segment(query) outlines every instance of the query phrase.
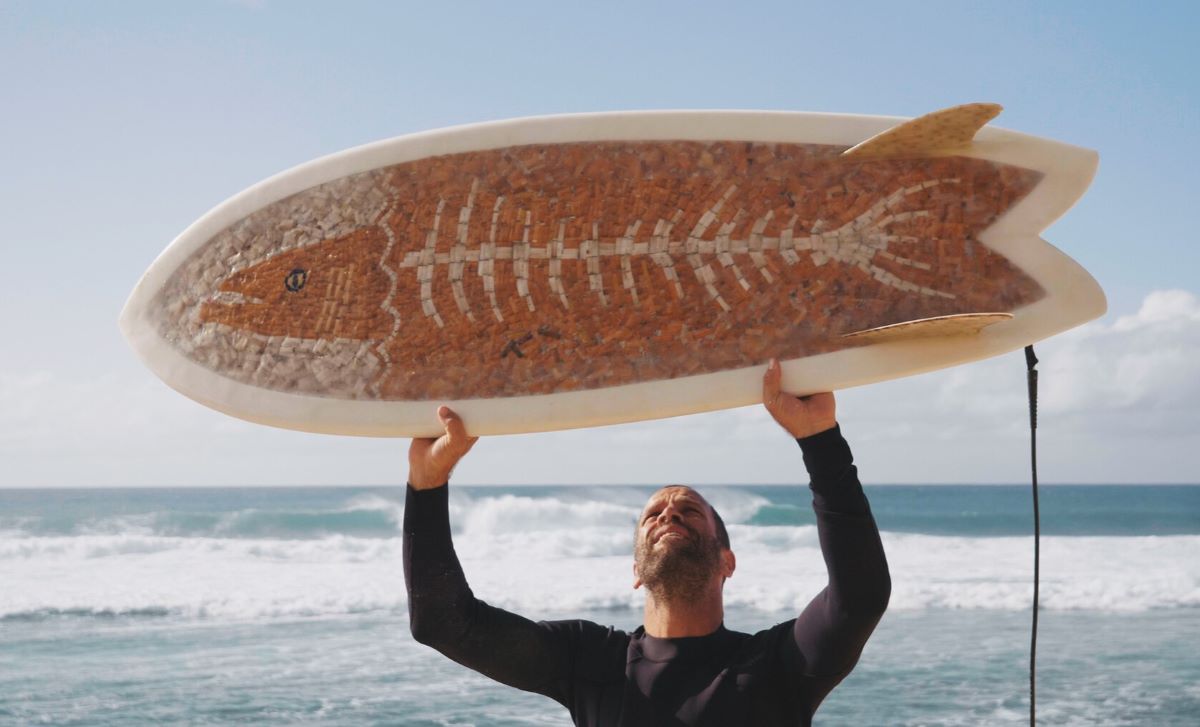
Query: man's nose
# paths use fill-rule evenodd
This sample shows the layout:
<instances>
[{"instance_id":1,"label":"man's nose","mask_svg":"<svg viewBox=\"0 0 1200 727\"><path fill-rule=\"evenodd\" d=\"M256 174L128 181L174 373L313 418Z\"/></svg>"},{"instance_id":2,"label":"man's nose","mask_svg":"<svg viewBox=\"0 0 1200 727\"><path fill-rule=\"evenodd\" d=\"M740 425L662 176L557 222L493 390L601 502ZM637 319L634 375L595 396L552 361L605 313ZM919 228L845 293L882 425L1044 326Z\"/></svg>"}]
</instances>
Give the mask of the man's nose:
<instances>
[{"instance_id":1,"label":"man's nose","mask_svg":"<svg viewBox=\"0 0 1200 727\"><path fill-rule=\"evenodd\" d=\"M659 521L676 522L682 522L682 512L672 505L668 505L660 512Z\"/></svg>"}]
</instances>

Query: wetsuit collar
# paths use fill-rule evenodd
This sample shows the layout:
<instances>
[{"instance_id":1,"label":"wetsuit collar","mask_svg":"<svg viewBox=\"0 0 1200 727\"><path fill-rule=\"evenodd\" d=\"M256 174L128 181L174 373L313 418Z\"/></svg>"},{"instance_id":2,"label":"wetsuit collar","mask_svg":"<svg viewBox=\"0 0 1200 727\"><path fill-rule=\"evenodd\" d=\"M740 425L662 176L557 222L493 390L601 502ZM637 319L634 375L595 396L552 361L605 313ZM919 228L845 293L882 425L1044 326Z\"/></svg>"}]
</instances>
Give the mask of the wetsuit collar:
<instances>
[{"instance_id":1,"label":"wetsuit collar","mask_svg":"<svg viewBox=\"0 0 1200 727\"><path fill-rule=\"evenodd\" d=\"M714 644L723 641L728 632L722 622L714 632L703 636L672 638L660 638L647 635L642 625L632 635L633 641L638 645L641 657L653 661L669 661L680 657L685 658L701 652L708 652Z\"/></svg>"}]
</instances>

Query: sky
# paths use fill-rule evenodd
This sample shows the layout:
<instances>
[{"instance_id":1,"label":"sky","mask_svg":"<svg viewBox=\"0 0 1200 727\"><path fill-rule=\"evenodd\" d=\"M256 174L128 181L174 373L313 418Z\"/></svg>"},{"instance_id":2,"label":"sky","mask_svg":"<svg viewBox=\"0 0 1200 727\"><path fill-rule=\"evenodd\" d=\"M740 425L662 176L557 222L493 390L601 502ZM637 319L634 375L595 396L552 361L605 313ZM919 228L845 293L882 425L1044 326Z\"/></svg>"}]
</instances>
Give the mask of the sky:
<instances>
[{"instance_id":1,"label":"sky","mask_svg":"<svg viewBox=\"0 0 1200 727\"><path fill-rule=\"evenodd\" d=\"M781 3L415 3L229 1L73 3L0 1L0 218L5 228L0 273L0 487L403 484L407 441L305 434L246 423L206 409L171 390L140 364L117 330L116 317L139 276L175 236L214 205L265 178L306 161L368 142L448 125L550 113L671 108L767 109L914 116L962 102L991 101L1006 106L996 125L1096 149L1102 158L1093 187L1044 237L1090 270L1109 296L1107 316L1038 344L1042 397L1038 447L1040 480L1049 483L1198 483L1200 474L1200 243L1195 224L1200 163L1199 4L1065 2ZM1029 477L1024 358L1017 352L986 361L838 393L839 417L866 483L1020 483ZM759 406L701 415L575 431L484 438L461 464L453 481L465 484L787 483L805 480L799 453Z\"/></svg>"}]
</instances>

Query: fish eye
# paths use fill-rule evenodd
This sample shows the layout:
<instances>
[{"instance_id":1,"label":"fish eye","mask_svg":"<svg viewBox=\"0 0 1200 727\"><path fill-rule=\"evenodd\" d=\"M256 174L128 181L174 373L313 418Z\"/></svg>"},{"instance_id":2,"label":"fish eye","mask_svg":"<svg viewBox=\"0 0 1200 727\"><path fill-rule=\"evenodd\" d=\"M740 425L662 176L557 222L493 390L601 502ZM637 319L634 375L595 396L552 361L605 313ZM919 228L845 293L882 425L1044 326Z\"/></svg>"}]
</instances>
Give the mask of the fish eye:
<instances>
[{"instance_id":1,"label":"fish eye","mask_svg":"<svg viewBox=\"0 0 1200 727\"><path fill-rule=\"evenodd\" d=\"M285 277L285 287L292 292L297 292L302 289L307 281L308 271L300 268L295 268Z\"/></svg>"}]
</instances>

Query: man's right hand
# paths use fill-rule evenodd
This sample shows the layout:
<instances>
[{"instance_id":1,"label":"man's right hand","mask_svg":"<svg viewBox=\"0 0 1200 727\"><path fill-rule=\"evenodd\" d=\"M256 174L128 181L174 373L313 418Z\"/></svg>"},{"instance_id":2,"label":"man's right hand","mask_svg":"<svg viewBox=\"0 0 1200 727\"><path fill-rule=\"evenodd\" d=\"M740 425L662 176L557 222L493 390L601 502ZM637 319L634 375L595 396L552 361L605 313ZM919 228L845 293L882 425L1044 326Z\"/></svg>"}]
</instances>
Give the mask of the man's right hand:
<instances>
[{"instance_id":1,"label":"man's right hand","mask_svg":"<svg viewBox=\"0 0 1200 727\"><path fill-rule=\"evenodd\" d=\"M772 358L764 375L763 382L763 401L765 407L775 420L794 438L802 439L832 428L837 425L834 395L830 392L818 393L803 397L796 397L781 390L781 365L777 359Z\"/></svg>"},{"instance_id":2,"label":"man's right hand","mask_svg":"<svg viewBox=\"0 0 1200 727\"><path fill-rule=\"evenodd\" d=\"M460 459L468 452L478 439L467 435L464 423L460 417L446 406L440 406L437 412L445 433L436 438L416 438L412 440L409 452L409 472L408 483L416 490L434 489L448 482L451 472Z\"/></svg>"}]
</instances>

